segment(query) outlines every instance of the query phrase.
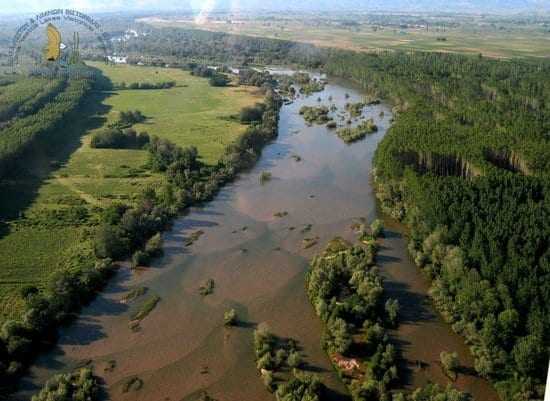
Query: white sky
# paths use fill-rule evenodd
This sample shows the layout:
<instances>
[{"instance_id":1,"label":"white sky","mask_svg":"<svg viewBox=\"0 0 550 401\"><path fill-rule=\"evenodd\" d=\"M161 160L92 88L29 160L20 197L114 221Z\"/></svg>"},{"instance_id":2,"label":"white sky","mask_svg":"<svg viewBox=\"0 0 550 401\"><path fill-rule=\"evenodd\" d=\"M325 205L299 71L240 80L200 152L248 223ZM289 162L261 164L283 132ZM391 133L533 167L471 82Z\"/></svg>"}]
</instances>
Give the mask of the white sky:
<instances>
[{"instance_id":1,"label":"white sky","mask_svg":"<svg viewBox=\"0 0 550 401\"><path fill-rule=\"evenodd\" d=\"M550 12L550 0L0 0L0 14L34 13L59 8L71 8L86 12L101 11L136 10L150 9L159 10L187 10L192 9L197 12L207 12L218 7L225 9L238 10L242 5L245 9L254 8L287 9L295 8L339 10L343 4L351 10L374 7L375 9L395 6L400 9L421 9L429 12L437 4L438 9L457 11L474 10L485 7L491 10L497 10L510 8L538 12Z\"/></svg>"},{"instance_id":2,"label":"white sky","mask_svg":"<svg viewBox=\"0 0 550 401\"><path fill-rule=\"evenodd\" d=\"M39 12L51 9L64 8L76 9L83 11L106 11L131 9L173 9L175 8L188 9L188 3L196 10L200 10L207 0L0 0L0 14L33 13Z\"/></svg>"}]
</instances>

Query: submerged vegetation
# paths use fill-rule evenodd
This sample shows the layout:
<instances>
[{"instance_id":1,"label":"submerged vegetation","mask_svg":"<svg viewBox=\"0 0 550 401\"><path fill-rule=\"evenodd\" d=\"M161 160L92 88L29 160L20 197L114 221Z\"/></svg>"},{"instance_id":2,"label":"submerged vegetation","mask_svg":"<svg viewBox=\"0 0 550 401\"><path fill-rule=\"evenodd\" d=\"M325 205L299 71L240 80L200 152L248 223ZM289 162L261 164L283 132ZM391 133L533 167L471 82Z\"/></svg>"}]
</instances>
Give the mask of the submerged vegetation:
<instances>
[{"instance_id":1,"label":"submerged vegetation","mask_svg":"<svg viewBox=\"0 0 550 401\"><path fill-rule=\"evenodd\" d=\"M213 279L208 279L204 284L199 287L199 291L200 295L205 296L207 296L213 294L215 287L215 283Z\"/></svg>"},{"instance_id":2,"label":"submerged vegetation","mask_svg":"<svg viewBox=\"0 0 550 401\"><path fill-rule=\"evenodd\" d=\"M368 134L370 134L378 131L378 128L372 119L370 119L360 123L357 127L353 128L342 128L336 131L336 133L344 142L348 143L352 143L359 140L364 138Z\"/></svg>"},{"instance_id":3,"label":"submerged vegetation","mask_svg":"<svg viewBox=\"0 0 550 401\"><path fill-rule=\"evenodd\" d=\"M238 317L237 313L234 309L230 309L224 313L224 325L227 326L234 326L236 325L238 321Z\"/></svg>"},{"instance_id":4,"label":"submerged vegetation","mask_svg":"<svg viewBox=\"0 0 550 401\"><path fill-rule=\"evenodd\" d=\"M396 328L398 324L399 308L398 300L385 297L383 283L376 266L377 243L369 242L365 247L352 245L341 238L335 238L327 244L326 249L312 260L311 265L306 277L306 290L316 312L323 322L322 345L329 355L335 369L348 388L354 401L386 400L409 401L454 400L466 401L471 399L468 395L449 387L442 389L436 385L430 385L417 389L411 394L395 393L395 388L399 382L399 372L397 366L399 353L389 336L388 330ZM456 374L458 362L455 354L444 353L442 360L447 371L451 374ZM369 236L374 239L381 234L381 225L379 221L374 221Z\"/></svg>"},{"instance_id":5,"label":"submerged vegetation","mask_svg":"<svg viewBox=\"0 0 550 401\"><path fill-rule=\"evenodd\" d=\"M136 287L131 290L126 294L122 297L121 302L124 303L129 303L146 294L149 288L145 287Z\"/></svg>"},{"instance_id":6,"label":"submerged vegetation","mask_svg":"<svg viewBox=\"0 0 550 401\"><path fill-rule=\"evenodd\" d=\"M152 295L145 301L143 303L135 313L131 316L132 321L140 321L144 319L154 310L157 305L162 299L156 295Z\"/></svg>"},{"instance_id":7,"label":"submerged vegetation","mask_svg":"<svg viewBox=\"0 0 550 401\"><path fill-rule=\"evenodd\" d=\"M388 396L389 390L398 378L396 363L397 353L386 332L387 328L393 326L394 316L389 316L384 307L384 291L381 278L374 264L376 247L363 248L358 246L353 246L340 238L335 238L327 246L324 252L314 258L306 280L306 287L309 298L325 326L322 336L322 345L329 355L335 368L350 390L354 400L380 399Z\"/></svg>"},{"instance_id":8,"label":"submerged vegetation","mask_svg":"<svg viewBox=\"0 0 550 401\"><path fill-rule=\"evenodd\" d=\"M260 174L259 181L261 185L265 184L271 180L272 178L272 173L270 172L264 171Z\"/></svg>"},{"instance_id":9,"label":"submerged vegetation","mask_svg":"<svg viewBox=\"0 0 550 401\"><path fill-rule=\"evenodd\" d=\"M263 382L269 392L275 392L276 399L280 401L304 401L315 400L320 401L324 390L324 386L317 376L308 374L299 370L302 365L302 358L298 349L296 341L292 339L281 339L271 333L265 324L261 324L254 332L254 347L256 359L256 365L260 373Z\"/></svg>"},{"instance_id":10,"label":"submerged vegetation","mask_svg":"<svg viewBox=\"0 0 550 401\"><path fill-rule=\"evenodd\" d=\"M83 368L72 373L63 374L59 374L48 380L40 392L32 397L31 401L94 401L98 399L99 391L98 379L94 377L91 370L87 368Z\"/></svg>"},{"instance_id":11,"label":"submerged vegetation","mask_svg":"<svg viewBox=\"0 0 550 401\"><path fill-rule=\"evenodd\" d=\"M328 116L329 112L329 108L325 106L312 107L308 106L303 106L299 112L303 117L305 121L309 124L317 124L321 125L326 123L332 120L332 118Z\"/></svg>"}]
</instances>

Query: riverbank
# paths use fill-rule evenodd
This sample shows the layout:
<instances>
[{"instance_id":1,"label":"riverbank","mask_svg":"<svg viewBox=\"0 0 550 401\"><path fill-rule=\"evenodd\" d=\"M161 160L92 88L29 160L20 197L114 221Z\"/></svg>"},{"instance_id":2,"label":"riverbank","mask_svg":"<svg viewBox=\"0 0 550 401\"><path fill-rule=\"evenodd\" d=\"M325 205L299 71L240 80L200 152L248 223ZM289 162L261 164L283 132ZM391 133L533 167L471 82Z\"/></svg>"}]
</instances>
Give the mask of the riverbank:
<instances>
[{"instance_id":1,"label":"riverbank","mask_svg":"<svg viewBox=\"0 0 550 401\"><path fill-rule=\"evenodd\" d=\"M101 199L87 204L88 197L76 188L78 184L71 188L82 197L79 204L80 218L76 228L80 235L71 239L77 242L77 250L86 249L85 253L76 252L69 244L64 249L69 267L59 269L48 281L44 292L31 285L25 293L25 320L12 322L2 339L10 344L18 340L28 347L17 347L17 362L22 370L42 348L49 347L54 343L58 326L68 323L84 304L88 303L98 289L104 284L111 269L111 259L122 260L136 251L133 256L134 267L141 267L144 256L157 256L161 240L158 232L166 228L171 219L191 205L209 200L226 183L255 162L262 147L277 135L278 110L280 103L277 96L268 90L264 112L254 126L242 126L243 131L232 140L215 165L208 165L200 161L195 148L181 148L161 138L153 137L146 150L136 149L91 149L88 137L63 168L58 179L67 182L77 174L93 170L99 165L91 166L87 155L95 154L94 162L108 161L108 167L118 169L141 169L129 178L136 178L126 197L116 197L114 191L125 191L124 187L103 189ZM177 182L165 171L169 166L172 174L184 174L183 169L192 176L184 182ZM124 177L104 176L103 168L99 168L101 185L106 177L112 185L121 184L115 179ZM169 92L175 97L182 88L171 88L154 92ZM40 218L43 206L38 200L34 214ZM12 387L15 382L16 371L5 384ZM222 122L226 127L230 125L241 126L238 122ZM130 164L141 161L138 166L131 165L117 166L120 162ZM216 88L211 96L216 97L222 89ZM154 127L160 116L154 122L148 121L149 128ZM85 187L87 191L94 187L95 181ZM162 155L158 150L159 144L164 147ZM132 67L139 72L148 68ZM137 158L129 158L129 154L137 154ZM166 163L164 168L157 165L161 162ZM203 79L193 78L194 84ZM125 110L117 109L117 116ZM146 108L147 118L152 119ZM92 132L85 132L90 136L96 133ZM45 187L49 188L51 184L46 182ZM180 71L179 75L189 75ZM193 155L192 159L182 159ZM104 114L106 109L99 107ZM36 228L29 224L28 229ZM91 176L86 173L85 180ZM183 163L175 166L176 161ZM203 93L203 97L211 98Z\"/></svg>"},{"instance_id":2,"label":"riverbank","mask_svg":"<svg viewBox=\"0 0 550 401\"><path fill-rule=\"evenodd\" d=\"M370 105L362 117L374 119L380 130L349 146L324 126L307 126L299 114L300 107L334 103L343 111L347 102L361 102L362 93L343 81L327 83L325 90L310 97L300 96L281 108L278 139L266 146L254 168L240 175L239 179L225 186L210 203L190 209L187 215L175 221L171 230L164 235L164 256L147 269L139 269L136 276L122 270L101 295L83 313L74 325L62 331L57 348L39 360L26 384L28 389L38 385L52 373L90 363L103 381L111 400L157 400L161 397L177 400L194 400L202 391L219 401L243 399L272 401L273 397L265 388L256 367L252 332L260 324L265 324L276 337L296 339L307 371L318 374L329 389L330 399L344 400L349 397L320 344L321 323L312 309L304 289L304 282L309 260L330 240L338 235L350 241L356 239L354 228L360 217L372 222L377 216L376 201L370 179L375 149L390 127L392 114L386 105ZM128 325L132 315L140 308L141 299L129 304L121 303L131 291L142 286L162 299L141 323L139 332L132 332ZM392 269L405 269L420 277L418 270L409 264L404 242L387 242L381 250L382 271L386 262L393 261ZM235 308L240 322L236 327L226 328L223 322L224 312ZM209 279L215 283L212 293L205 297L200 290ZM263 172L270 174L270 180L260 183ZM142 382L138 390L126 384ZM449 379L436 376L444 386Z\"/></svg>"}]
</instances>

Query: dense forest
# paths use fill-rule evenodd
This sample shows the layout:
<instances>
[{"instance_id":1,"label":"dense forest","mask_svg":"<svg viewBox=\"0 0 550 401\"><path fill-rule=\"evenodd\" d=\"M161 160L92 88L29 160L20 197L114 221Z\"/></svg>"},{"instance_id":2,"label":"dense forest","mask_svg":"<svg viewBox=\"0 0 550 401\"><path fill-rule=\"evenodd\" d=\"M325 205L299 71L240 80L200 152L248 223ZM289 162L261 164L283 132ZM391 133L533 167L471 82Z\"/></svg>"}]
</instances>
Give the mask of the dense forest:
<instances>
[{"instance_id":1,"label":"dense forest","mask_svg":"<svg viewBox=\"0 0 550 401\"><path fill-rule=\"evenodd\" d=\"M132 64L142 63L148 65L155 65L162 66L166 64L173 66L183 66L190 62L201 64L219 63L234 66L286 64L290 62L313 67L320 67L325 53L311 45L282 40L258 38L198 30L173 28L159 29L147 27L148 32L146 36L131 37L124 45L124 52L128 57L128 62ZM103 52L96 52L91 58L98 60L104 60Z\"/></svg>"},{"instance_id":2,"label":"dense forest","mask_svg":"<svg viewBox=\"0 0 550 401\"><path fill-rule=\"evenodd\" d=\"M440 54L410 53L355 54L350 52L335 52L328 56L326 72L358 81L367 92L384 97L395 105L396 121L376 152L378 194L384 208L395 217L411 225L410 250L416 262L433 280L432 295L438 307L456 331L464 335L471 345L478 373L493 380L502 398L509 399L518 396L541 399L549 354L550 304L550 201L548 197L550 164L550 64L542 61L497 61L474 57Z\"/></svg>"}]
</instances>

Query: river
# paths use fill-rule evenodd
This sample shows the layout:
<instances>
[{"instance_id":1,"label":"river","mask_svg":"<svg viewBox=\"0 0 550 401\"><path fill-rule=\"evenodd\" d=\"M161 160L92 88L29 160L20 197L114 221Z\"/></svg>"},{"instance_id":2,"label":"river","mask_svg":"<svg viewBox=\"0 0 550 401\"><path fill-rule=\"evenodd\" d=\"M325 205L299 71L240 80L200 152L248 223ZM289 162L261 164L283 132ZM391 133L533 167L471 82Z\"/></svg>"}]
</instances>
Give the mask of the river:
<instances>
[{"instance_id":1,"label":"river","mask_svg":"<svg viewBox=\"0 0 550 401\"><path fill-rule=\"evenodd\" d=\"M40 357L23 384L17 399L27 399L51 374L93 364L95 373L103 379L110 400L194 400L203 389L217 400L274 400L274 396L265 390L255 366L253 348L253 329L259 323L266 323L276 335L297 340L310 370L318 373L329 388L331 399L347 399L345 387L340 383L320 345L321 325L305 295L304 278L309 259L337 234L352 241L356 237L351 227L360 217L372 221L378 214L374 193L370 182L373 154L391 124L391 110L384 104L368 106L363 116L374 119L379 131L352 145L347 145L325 126L306 126L298 110L304 105L330 104L335 104L341 114L346 103L361 101L361 92L345 81L331 80L323 92L300 98L282 108L278 139L264 149L263 155L255 167L224 188L214 200L178 219L171 230L164 234L165 255L151 267L137 272L121 269L103 293L86 308L75 323L61 331L59 343L52 351ZM426 296L428 285L407 256L401 228L388 222L389 226L380 257L381 268L390 294L398 298L403 307L403 323L393 335L408 361L402 365L404 383L408 389L431 380L444 385L448 382L437 362L441 350L458 351L462 364L471 369L472 360L464 343L434 312ZM147 286L149 294L161 296L161 302L141 323L139 332L129 328L130 316L141 303L124 304L119 300L135 286ZM498 400L488 383L469 374L467 368L454 385L470 392L479 400ZM223 328L223 314L230 308L236 308L241 323L237 327ZM215 281L213 295L202 297L198 290L209 278ZM125 383L136 376L143 384L124 391ZM188 239L200 229L204 234L191 245L185 246ZM272 179L261 184L258 176L265 171L271 173ZM315 239L315 246L304 250L303 238ZM416 370L416 360L424 362L424 368Z\"/></svg>"}]
</instances>

